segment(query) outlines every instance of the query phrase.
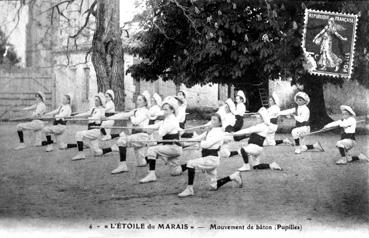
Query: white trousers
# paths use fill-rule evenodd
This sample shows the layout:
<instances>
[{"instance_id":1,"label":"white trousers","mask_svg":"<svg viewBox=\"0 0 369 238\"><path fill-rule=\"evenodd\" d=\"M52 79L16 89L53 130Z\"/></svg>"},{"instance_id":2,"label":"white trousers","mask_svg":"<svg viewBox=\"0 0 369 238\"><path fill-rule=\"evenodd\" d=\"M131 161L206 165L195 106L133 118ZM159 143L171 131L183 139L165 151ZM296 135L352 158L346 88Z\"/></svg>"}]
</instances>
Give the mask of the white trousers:
<instances>
[{"instance_id":1,"label":"white trousers","mask_svg":"<svg viewBox=\"0 0 369 238\"><path fill-rule=\"evenodd\" d=\"M169 167L171 175L176 176L176 175L180 175L182 173L182 169L180 165L180 158L179 158L182 153L182 147L179 146L174 144L163 145L163 144L153 146L149 147L147 151L147 155L148 159L155 159L162 158Z\"/></svg>"},{"instance_id":2,"label":"white trousers","mask_svg":"<svg viewBox=\"0 0 369 238\"><path fill-rule=\"evenodd\" d=\"M204 170L207 174L210 180L210 184L213 188L217 186L217 167L219 166L220 162L220 161L219 157L215 156L205 156L207 157L196 158L198 159L189 160L187 163L187 167L197 169Z\"/></svg>"},{"instance_id":3,"label":"white trousers","mask_svg":"<svg viewBox=\"0 0 369 238\"><path fill-rule=\"evenodd\" d=\"M33 132L35 137L34 139L35 144L41 144L41 133L46 123L40 120L33 120L30 122L20 123L15 127L17 127L17 131L29 130Z\"/></svg>"},{"instance_id":4,"label":"white trousers","mask_svg":"<svg viewBox=\"0 0 369 238\"><path fill-rule=\"evenodd\" d=\"M121 135L117 141L117 145L119 146L128 147L133 147L136 157L138 164L144 164L146 163L145 158L147 151L147 143L141 142L133 142L142 140L145 141L150 140L150 136L146 133L139 133L135 134L127 135L123 132L119 134Z\"/></svg>"}]
</instances>

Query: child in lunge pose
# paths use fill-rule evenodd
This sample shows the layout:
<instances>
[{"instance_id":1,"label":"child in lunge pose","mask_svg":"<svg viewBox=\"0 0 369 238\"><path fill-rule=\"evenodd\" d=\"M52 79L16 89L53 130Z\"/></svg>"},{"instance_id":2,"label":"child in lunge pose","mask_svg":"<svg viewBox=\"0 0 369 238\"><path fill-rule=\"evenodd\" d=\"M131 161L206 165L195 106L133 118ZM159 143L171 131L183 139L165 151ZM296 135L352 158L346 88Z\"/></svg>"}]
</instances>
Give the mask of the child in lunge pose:
<instances>
[{"instance_id":1,"label":"child in lunge pose","mask_svg":"<svg viewBox=\"0 0 369 238\"><path fill-rule=\"evenodd\" d=\"M275 162L270 164L260 163L259 158L260 155L263 150L263 144L269 130L270 119L266 108L263 107L259 109L258 113L262 121L258 124L254 126L241 130L233 134L234 141L239 141L249 137L248 144L240 149L239 152L235 151L228 152L224 152L225 157L232 156L240 154L243 157L244 164L241 168L237 169L242 172L251 170L251 168L256 169L264 169L281 170L280 166Z\"/></svg>"},{"instance_id":2,"label":"child in lunge pose","mask_svg":"<svg viewBox=\"0 0 369 238\"><path fill-rule=\"evenodd\" d=\"M100 92L94 98L95 106L91 108L88 112L77 114L76 117L88 117L89 121L88 122L88 126L87 130L79 131L76 133L75 137L77 144L78 154L72 158L73 161L77 160L81 160L87 158L83 150L83 140L87 141L92 151L97 155L101 155L102 152L98 145L98 140L101 134L99 128L94 128L94 126L100 126L102 121L105 117L105 111L104 107L105 103L105 95ZM74 144L67 144L66 148L74 147Z\"/></svg>"},{"instance_id":3,"label":"child in lunge pose","mask_svg":"<svg viewBox=\"0 0 369 238\"><path fill-rule=\"evenodd\" d=\"M324 150L319 141L313 144L307 145L300 145L301 140L304 136L310 132L310 123L309 125L310 111L307 105L309 104L310 100L309 96L303 92L299 92L294 96L294 100L297 105L295 108L288 109L283 111L281 111L279 115L292 115L296 121L296 126L291 133L293 138L295 142L295 154L299 154L308 150L316 149L323 152Z\"/></svg>"},{"instance_id":4,"label":"child in lunge pose","mask_svg":"<svg viewBox=\"0 0 369 238\"><path fill-rule=\"evenodd\" d=\"M60 138L66 129L66 123L65 118L71 116L71 95L67 94L63 96L62 104L56 109L44 115L47 116L53 116L56 118L55 119L52 126L45 126L43 129L44 134L45 132L46 138L46 145L47 143L46 151L48 152L53 151L53 143L50 135L54 135L56 142L57 143L59 148L63 148L64 144L61 140L61 138Z\"/></svg>"},{"instance_id":5,"label":"child in lunge pose","mask_svg":"<svg viewBox=\"0 0 369 238\"><path fill-rule=\"evenodd\" d=\"M156 160L160 158L166 161L169 166L171 175L174 176L180 175L182 173L182 169L180 165L180 160L179 158L182 153L182 148L179 143L170 141L172 142L161 142L156 145L149 147L147 151L147 159L149 166L149 171L146 177L140 180L140 183L144 183L153 182L157 180L155 171L156 167ZM157 139L168 140L178 140L180 130L178 118L177 119L176 115L178 108L178 104L176 99L172 97L169 97L164 100L162 107L164 114L165 119L156 124L148 126L154 129L158 129Z\"/></svg>"},{"instance_id":6,"label":"child in lunge pose","mask_svg":"<svg viewBox=\"0 0 369 238\"><path fill-rule=\"evenodd\" d=\"M281 144L285 143L291 145L292 143L289 139L279 140L275 140L275 134L278 128L278 119L280 111L280 107L278 105L279 102L276 94L273 94L269 99L269 108L267 109L270 120L269 129L266 137L264 141L264 146L272 146Z\"/></svg>"},{"instance_id":7,"label":"child in lunge pose","mask_svg":"<svg viewBox=\"0 0 369 238\"><path fill-rule=\"evenodd\" d=\"M207 173L210 178L210 187L212 190L216 190L225 184L231 181L235 181L239 187L242 187L242 179L239 172L234 173L229 176L222 178L217 180L217 168L220 164L218 152L219 152L223 144L224 138L224 131L222 128L221 116L218 114L214 114L211 118L210 130L194 138L196 140L202 140L200 145L202 149L201 152L203 157L187 161L188 163L181 165L182 171L188 170L188 184L185 190L177 195L180 197L185 197L194 195L193 184L195 176L195 169L203 170Z\"/></svg>"},{"instance_id":8,"label":"child in lunge pose","mask_svg":"<svg viewBox=\"0 0 369 238\"><path fill-rule=\"evenodd\" d=\"M356 124L355 113L351 107L344 105L340 105L340 109L342 113L342 119L330 123L324 126L324 129L330 129L328 128L338 127L342 128L341 140L337 141L336 145L342 158L335 163L341 165L345 165L349 162L357 161L360 160L364 160L368 162L368 157L361 153L357 156L350 156L348 152L354 147L356 143L355 138Z\"/></svg>"},{"instance_id":9,"label":"child in lunge pose","mask_svg":"<svg viewBox=\"0 0 369 238\"><path fill-rule=\"evenodd\" d=\"M149 120L149 112L148 108L150 104L150 94L146 90L142 94L137 97L136 104L136 109L129 112L123 112L110 117L111 119L115 119L130 120L133 126L137 127L137 129L132 129L131 135L127 135L124 131L119 134L119 138L116 144L109 148L102 148L103 155L113 151L119 151L120 163L119 161L118 167L110 172L113 174L117 174L127 172L128 168L126 163L127 153L127 147L133 147L135 154L137 158L137 166L141 167L146 166L146 162L145 157L147 148L145 143L139 142L135 142L133 141L145 140L149 140L149 135L140 128L148 126Z\"/></svg>"},{"instance_id":10,"label":"child in lunge pose","mask_svg":"<svg viewBox=\"0 0 369 238\"><path fill-rule=\"evenodd\" d=\"M24 137L23 132L25 130L29 130L33 132L35 138L34 141L34 146L41 146L41 132L45 125L45 122L35 119L30 122L20 123L17 126L18 138L19 136L20 144L15 148L13 149L18 150L20 150L26 148L24 141ZM37 92L35 95L36 103L33 105L22 109L22 111L34 110L32 113L31 118L41 117L42 116L46 113L45 96L42 92Z\"/></svg>"},{"instance_id":11,"label":"child in lunge pose","mask_svg":"<svg viewBox=\"0 0 369 238\"><path fill-rule=\"evenodd\" d=\"M105 106L105 117L109 117L114 115L115 113L115 105L113 99L114 101L115 96L113 90L107 90L105 94L106 103ZM109 128L101 128L100 131L103 136L101 139L104 141L110 140L111 138L111 134L110 136L111 129ZM111 127L114 125L115 121L113 120L106 120L101 123L101 127Z\"/></svg>"}]
</instances>

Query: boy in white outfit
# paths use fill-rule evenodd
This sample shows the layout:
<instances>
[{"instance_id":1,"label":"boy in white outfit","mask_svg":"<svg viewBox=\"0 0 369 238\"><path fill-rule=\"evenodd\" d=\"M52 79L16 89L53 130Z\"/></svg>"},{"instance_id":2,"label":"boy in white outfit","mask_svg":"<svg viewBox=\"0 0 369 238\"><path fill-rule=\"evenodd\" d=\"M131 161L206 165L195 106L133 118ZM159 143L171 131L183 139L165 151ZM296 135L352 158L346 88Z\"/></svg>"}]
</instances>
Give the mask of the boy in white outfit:
<instances>
[{"instance_id":1,"label":"boy in white outfit","mask_svg":"<svg viewBox=\"0 0 369 238\"><path fill-rule=\"evenodd\" d=\"M106 101L105 106L105 117L109 117L114 115L115 113L115 106L114 101L115 95L113 91L114 90L108 90L106 91L105 96ZM104 141L110 140L111 138L111 134L110 136L111 129L107 128L101 128L100 131L103 136L101 139ZM101 127L111 127L114 125L115 121L113 120L106 120L101 123Z\"/></svg>"},{"instance_id":2,"label":"boy in white outfit","mask_svg":"<svg viewBox=\"0 0 369 238\"><path fill-rule=\"evenodd\" d=\"M231 181L235 181L239 187L242 187L242 179L239 172L237 172L229 176L217 180L217 168L220 163L220 159L218 154L224 141L224 130L222 129L221 116L218 114L214 114L211 118L210 130L194 138L196 140L202 140L200 145L202 149L202 156L203 157L187 161L187 163L182 165L182 171L188 170L188 184L185 190L177 195L180 197L185 197L194 195L193 184L195 176L195 169L206 171L210 179L210 186L212 190L216 190L225 184Z\"/></svg>"},{"instance_id":3,"label":"boy in white outfit","mask_svg":"<svg viewBox=\"0 0 369 238\"><path fill-rule=\"evenodd\" d=\"M17 126L18 138L19 136L20 144L15 148L13 149L18 150L20 150L26 148L24 141L24 137L23 132L25 130L29 130L33 132L35 138L34 142L34 146L41 146L41 132L45 125L45 122L35 119L30 122L20 123ZM35 118L43 116L46 112L45 97L45 95L41 92L40 91L35 94L36 103L33 105L22 109L22 111L34 110L32 113L31 118Z\"/></svg>"},{"instance_id":4,"label":"boy in white outfit","mask_svg":"<svg viewBox=\"0 0 369 238\"><path fill-rule=\"evenodd\" d=\"M268 113L266 108L263 107L259 109L258 113L260 116L262 121L256 125L239 131L233 134L233 137L236 142L249 137L248 144L240 149L239 154L243 157L244 164L241 168L237 169L242 172L251 170L251 168L256 169L264 169L281 170L280 166L275 162L270 164L260 163L259 158L260 155L263 150L264 141L268 133L269 129L270 121ZM229 153L223 153L231 156L235 155L238 153L233 151Z\"/></svg>"},{"instance_id":5,"label":"boy in white outfit","mask_svg":"<svg viewBox=\"0 0 369 238\"><path fill-rule=\"evenodd\" d=\"M56 118L55 119L52 126L45 126L43 129L44 134L45 132L46 138L46 146L47 144L46 151L48 152L53 151L53 143L51 139L51 135L54 134L56 142L58 145L60 149L63 145L62 141L60 139L61 136L64 132L66 128L66 122L64 119L71 116L71 95L68 94L63 96L62 104L56 109L44 115L47 116L53 116Z\"/></svg>"},{"instance_id":6,"label":"boy in white outfit","mask_svg":"<svg viewBox=\"0 0 369 238\"><path fill-rule=\"evenodd\" d=\"M337 161L336 164L341 165L345 165L349 162L353 162L359 160L363 160L368 161L368 157L361 153L357 156L351 156L347 153L355 146L356 142L355 136L356 126L355 112L353 111L351 107L344 105L340 105L340 109L342 113L342 119L330 123L324 126L324 129L327 129L335 127L340 127L343 131L341 135L341 139L336 143L336 147L337 147L342 158Z\"/></svg>"},{"instance_id":7,"label":"boy in white outfit","mask_svg":"<svg viewBox=\"0 0 369 238\"><path fill-rule=\"evenodd\" d=\"M311 145L300 145L301 140L306 134L310 133L310 123L309 125L310 111L307 105L309 104L310 100L309 96L303 92L299 92L295 95L294 100L297 105L295 108L288 109L283 111L281 111L279 115L292 115L296 121L296 126L291 133L293 138L295 142L295 154L299 154L308 150L316 149L323 152L324 150L319 141Z\"/></svg>"},{"instance_id":8,"label":"boy in white outfit","mask_svg":"<svg viewBox=\"0 0 369 238\"><path fill-rule=\"evenodd\" d=\"M73 161L85 159L86 156L83 150L83 140L86 140L90 147L93 152L97 155L101 155L102 153L101 149L99 149L98 144L98 140L101 134L99 129L93 126L101 126L101 122L105 117L105 111L104 107L105 103L105 95L100 92L94 97L95 101L95 106L91 108L88 112L84 113L77 114L76 117L83 117L88 116L89 121L88 122L88 129L86 130L76 132L75 138L77 142L78 154L72 158ZM69 148L68 144L66 148Z\"/></svg>"}]
</instances>

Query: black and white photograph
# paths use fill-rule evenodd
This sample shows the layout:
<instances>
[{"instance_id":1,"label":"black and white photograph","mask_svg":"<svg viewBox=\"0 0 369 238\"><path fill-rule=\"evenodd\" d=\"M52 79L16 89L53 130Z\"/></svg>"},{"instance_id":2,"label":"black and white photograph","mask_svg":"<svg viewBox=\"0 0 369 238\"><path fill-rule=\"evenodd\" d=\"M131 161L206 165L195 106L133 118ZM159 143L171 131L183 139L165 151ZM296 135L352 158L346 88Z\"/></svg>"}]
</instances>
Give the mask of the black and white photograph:
<instances>
[{"instance_id":1,"label":"black and white photograph","mask_svg":"<svg viewBox=\"0 0 369 238\"><path fill-rule=\"evenodd\" d=\"M363 0L105 0L0 0L0 237L8 238L29 237L78 238L139 237L368 237L369 230L369 0Z\"/></svg>"}]
</instances>

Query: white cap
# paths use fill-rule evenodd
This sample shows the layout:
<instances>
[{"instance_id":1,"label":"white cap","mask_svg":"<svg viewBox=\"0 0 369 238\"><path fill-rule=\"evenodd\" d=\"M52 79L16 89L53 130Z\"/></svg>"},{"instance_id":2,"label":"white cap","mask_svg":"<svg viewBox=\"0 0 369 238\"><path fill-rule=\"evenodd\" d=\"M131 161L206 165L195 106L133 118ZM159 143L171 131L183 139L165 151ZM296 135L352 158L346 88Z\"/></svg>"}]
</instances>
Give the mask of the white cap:
<instances>
[{"instance_id":1,"label":"white cap","mask_svg":"<svg viewBox=\"0 0 369 238\"><path fill-rule=\"evenodd\" d=\"M230 111L233 112L235 111L235 105L232 99L228 98L225 103L229 106Z\"/></svg>"},{"instance_id":2,"label":"white cap","mask_svg":"<svg viewBox=\"0 0 369 238\"><path fill-rule=\"evenodd\" d=\"M150 93L146 90L141 94L144 98L145 97L147 103L147 107L150 107L151 105L150 97Z\"/></svg>"},{"instance_id":3,"label":"white cap","mask_svg":"<svg viewBox=\"0 0 369 238\"><path fill-rule=\"evenodd\" d=\"M43 92L39 91L37 91L37 93L41 98L41 99L45 104L46 99L45 94Z\"/></svg>"},{"instance_id":4,"label":"white cap","mask_svg":"<svg viewBox=\"0 0 369 238\"><path fill-rule=\"evenodd\" d=\"M99 98L103 107L105 107L106 100L105 95L104 93L100 92L94 96L98 98Z\"/></svg>"},{"instance_id":5,"label":"white cap","mask_svg":"<svg viewBox=\"0 0 369 238\"><path fill-rule=\"evenodd\" d=\"M68 103L72 104L73 96L73 94L72 93L68 93L64 95L69 97L69 101L71 101Z\"/></svg>"},{"instance_id":6,"label":"white cap","mask_svg":"<svg viewBox=\"0 0 369 238\"><path fill-rule=\"evenodd\" d=\"M297 102L297 97L299 97L303 99L306 103L306 105L309 104L310 100L309 96L304 92L298 92L294 97L294 101Z\"/></svg>"},{"instance_id":7,"label":"white cap","mask_svg":"<svg viewBox=\"0 0 369 238\"><path fill-rule=\"evenodd\" d=\"M175 111L175 115L177 115L178 111L178 107L179 107L177 100L173 97L171 96L166 97L163 101L162 104L162 105L167 104L168 104L173 107Z\"/></svg>"},{"instance_id":8,"label":"white cap","mask_svg":"<svg viewBox=\"0 0 369 238\"><path fill-rule=\"evenodd\" d=\"M350 106L345 105L341 105L340 108L341 111L346 111L350 113L351 115L356 116L356 114Z\"/></svg>"},{"instance_id":9,"label":"white cap","mask_svg":"<svg viewBox=\"0 0 369 238\"><path fill-rule=\"evenodd\" d=\"M154 93L153 97L157 104L157 105L161 107L162 103L162 99L160 95L156 93Z\"/></svg>"},{"instance_id":10,"label":"white cap","mask_svg":"<svg viewBox=\"0 0 369 238\"><path fill-rule=\"evenodd\" d=\"M109 94L111 97L113 101L115 97L115 96L114 92L112 92L114 91L110 89L106 91L106 94Z\"/></svg>"},{"instance_id":11,"label":"white cap","mask_svg":"<svg viewBox=\"0 0 369 238\"><path fill-rule=\"evenodd\" d=\"M242 98L244 103L246 102L246 98L244 92L240 90L237 92L237 96L241 97Z\"/></svg>"}]
</instances>

